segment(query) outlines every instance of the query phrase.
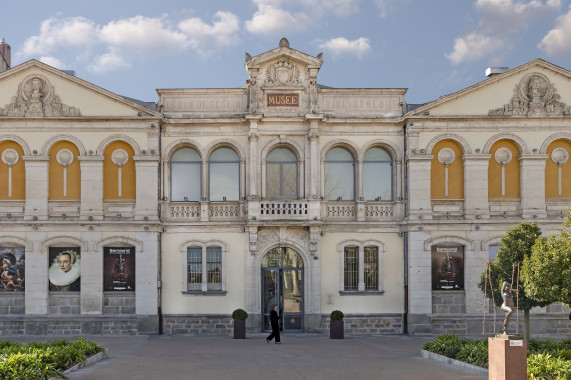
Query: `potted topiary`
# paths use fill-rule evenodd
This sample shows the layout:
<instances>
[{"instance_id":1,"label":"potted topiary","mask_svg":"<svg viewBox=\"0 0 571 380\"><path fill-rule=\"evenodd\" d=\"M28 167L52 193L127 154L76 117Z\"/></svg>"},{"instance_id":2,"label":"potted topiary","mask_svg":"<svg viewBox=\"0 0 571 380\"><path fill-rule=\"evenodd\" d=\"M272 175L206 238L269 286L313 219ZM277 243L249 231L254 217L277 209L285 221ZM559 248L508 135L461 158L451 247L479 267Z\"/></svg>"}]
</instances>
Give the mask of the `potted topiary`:
<instances>
[{"instance_id":1,"label":"potted topiary","mask_svg":"<svg viewBox=\"0 0 571 380\"><path fill-rule=\"evenodd\" d=\"M334 310L330 315L330 339L344 339L344 320L343 322L344 315L342 311L338 310Z\"/></svg>"},{"instance_id":2,"label":"potted topiary","mask_svg":"<svg viewBox=\"0 0 571 380\"><path fill-rule=\"evenodd\" d=\"M232 312L232 317L234 321L234 339L246 339L246 324L245 320L247 319L248 315L246 311L240 308L237 309Z\"/></svg>"}]
</instances>

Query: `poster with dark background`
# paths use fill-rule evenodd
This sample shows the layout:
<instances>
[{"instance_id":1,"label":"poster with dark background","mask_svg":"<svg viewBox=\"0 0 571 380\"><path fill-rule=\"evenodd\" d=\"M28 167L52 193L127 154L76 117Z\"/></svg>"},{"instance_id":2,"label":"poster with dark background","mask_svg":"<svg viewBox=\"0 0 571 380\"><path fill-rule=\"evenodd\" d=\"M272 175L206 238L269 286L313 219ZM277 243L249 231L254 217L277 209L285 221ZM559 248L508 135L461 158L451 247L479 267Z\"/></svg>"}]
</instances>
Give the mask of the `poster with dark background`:
<instances>
[{"instance_id":1,"label":"poster with dark background","mask_svg":"<svg viewBox=\"0 0 571 380\"><path fill-rule=\"evenodd\" d=\"M80 279L81 273L80 252L80 248L76 247L49 247L49 267L48 271L49 287L49 291L80 291L81 282Z\"/></svg>"},{"instance_id":2,"label":"poster with dark background","mask_svg":"<svg viewBox=\"0 0 571 380\"><path fill-rule=\"evenodd\" d=\"M431 256L432 276L432 290L464 290L464 246L432 246Z\"/></svg>"},{"instance_id":3,"label":"poster with dark background","mask_svg":"<svg viewBox=\"0 0 571 380\"><path fill-rule=\"evenodd\" d=\"M0 259L1 263L0 272L0 291L25 291L25 249L22 247L0 247Z\"/></svg>"},{"instance_id":4,"label":"poster with dark background","mask_svg":"<svg viewBox=\"0 0 571 380\"><path fill-rule=\"evenodd\" d=\"M104 291L135 291L135 251L134 247L105 247L104 250L104 280L103 278Z\"/></svg>"}]
</instances>

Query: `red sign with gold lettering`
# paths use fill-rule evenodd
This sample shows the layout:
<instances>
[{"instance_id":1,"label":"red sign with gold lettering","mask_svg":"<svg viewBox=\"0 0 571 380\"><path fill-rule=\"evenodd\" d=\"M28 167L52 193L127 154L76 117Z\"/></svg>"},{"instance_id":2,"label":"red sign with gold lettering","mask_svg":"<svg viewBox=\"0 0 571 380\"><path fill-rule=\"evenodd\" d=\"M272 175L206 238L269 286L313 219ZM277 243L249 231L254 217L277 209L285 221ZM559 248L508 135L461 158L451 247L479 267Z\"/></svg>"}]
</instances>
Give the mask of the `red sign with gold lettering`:
<instances>
[{"instance_id":1,"label":"red sign with gold lettering","mask_svg":"<svg viewBox=\"0 0 571 380\"><path fill-rule=\"evenodd\" d=\"M271 106L290 107L299 107L299 94L294 93L290 93L286 94L281 93L279 94L267 94L267 105L271 107Z\"/></svg>"}]
</instances>

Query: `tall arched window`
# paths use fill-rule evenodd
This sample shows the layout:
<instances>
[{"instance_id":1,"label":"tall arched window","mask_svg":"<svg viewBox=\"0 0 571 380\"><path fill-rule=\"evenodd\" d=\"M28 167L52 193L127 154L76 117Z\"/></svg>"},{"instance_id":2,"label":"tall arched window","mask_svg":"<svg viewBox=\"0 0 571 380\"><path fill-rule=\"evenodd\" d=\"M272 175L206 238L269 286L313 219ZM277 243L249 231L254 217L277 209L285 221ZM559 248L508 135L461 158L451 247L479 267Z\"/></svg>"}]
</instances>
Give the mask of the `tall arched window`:
<instances>
[{"instance_id":1,"label":"tall arched window","mask_svg":"<svg viewBox=\"0 0 571 380\"><path fill-rule=\"evenodd\" d=\"M0 199L5 200L21 200L25 199L25 184L26 180L25 175L25 164L22 158L24 155L24 151L20 145L13 141L7 141L0 143L0 177L5 179L0 184Z\"/></svg>"},{"instance_id":2,"label":"tall arched window","mask_svg":"<svg viewBox=\"0 0 571 380\"><path fill-rule=\"evenodd\" d=\"M53 145L49 154L50 158L49 165L49 200L77 200L81 199L81 173L79 161L79 149L72 143L68 141L60 141Z\"/></svg>"},{"instance_id":3,"label":"tall arched window","mask_svg":"<svg viewBox=\"0 0 571 380\"><path fill-rule=\"evenodd\" d=\"M200 201L201 197L201 159L199 154L196 150L189 148L183 148L176 151L171 158L171 201Z\"/></svg>"},{"instance_id":4,"label":"tall arched window","mask_svg":"<svg viewBox=\"0 0 571 380\"><path fill-rule=\"evenodd\" d=\"M266 194L269 199L295 199L298 195L298 179L297 158L293 152L286 148L275 148L267 155L266 166L267 179L266 184Z\"/></svg>"},{"instance_id":5,"label":"tall arched window","mask_svg":"<svg viewBox=\"0 0 571 380\"><path fill-rule=\"evenodd\" d=\"M494 199L515 199L520 198L520 164L519 159L520 151L516 144L511 140L503 139L494 143L490 150L491 157L489 162L488 173L488 197Z\"/></svg>"},{"instance_id":6,"label":"tall arched window","mask_svg":"<svg viewBox=\"0 0 571 380\"><path fill-rule=\"evenodd\" d=\"M464 199L464 164L462 158L463 153L462 148L454 141L449 139L440 141L434 145L432 150L433 158L431 164L431 198L437 200Z\"/></svg>"},{"instance_id":7,"label":"tall arched window","mask_svg":"<svg viewBox=\"0 0 571 380\"><path fill-rule=\"evenodd\" d=\"M239 173L240 169L239 157L235 151L226 147L215 150L211 155L209 161L209 201L238 201L240 196L239 191L239 184L240 178Z\"/></svg>"},{"instance_id":8,"label":"tall arched window","mask_svg":"<svg viewBox=\"0 0 571 380\"><path fill-rule=\"evenodd\" d=\"M121 141L116 141L109 144L105 150L104 155L104 199L136 199L136 174L135 161L133 160L134 150L128 143Z\"/></svg>"},{"instance_id":9,"label":"tall arched window","mask_svg":"<svg viewBox=\"0 0 571 380\"><path fill-rule=\"evenodd\" d=\"M354 158L348 150L340 147L335 147L328 151L325 156L325 171L324 175L325 183L325 198L328 200L354 200L355 189L354 182Z\"/></svg>"},{"instance_id":10,"label":"tall arched window","mask_svg":"<svg viewBox=\"0 0 571 380\"><path fill-rule=\"evenodd\" d=\"M560 139L552 142L548 147L546 152L549 156L546 162L545 177L545 193L547 199L567 198L571 198L571 161L568 159L571 154L571 142Z\"/></svg>"},{"instance_id":11,"label":"tall arched window","mask_svg":"<svg viewBox=\"0 0 571 380\"><path fill-rule=\"evenodd\" d=\"M366 201L387 201L393 199L392 188L392 161L390 156L386 150L377 147L373 147L366 151L363 158L363 196Z\"/></svg>"}]
</instances>

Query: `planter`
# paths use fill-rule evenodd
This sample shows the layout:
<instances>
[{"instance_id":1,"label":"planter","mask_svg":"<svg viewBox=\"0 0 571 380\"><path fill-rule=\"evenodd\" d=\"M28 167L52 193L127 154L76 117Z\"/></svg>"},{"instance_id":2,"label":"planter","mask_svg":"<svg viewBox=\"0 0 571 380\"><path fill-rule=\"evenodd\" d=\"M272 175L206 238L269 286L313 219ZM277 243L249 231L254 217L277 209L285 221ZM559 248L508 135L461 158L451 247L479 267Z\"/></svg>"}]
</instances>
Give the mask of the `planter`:
<instances>
[{"instance_id":1,"label":"planter","mask_svg":"<svg viewBox=\"0 0 571 380\"><path fill-rule=\"evenodd\" d=\"M247 321L243 320L234 319L234 339L246 339L246 322Z\"/></svg>"},{"instance_id":2,"label":"planter","mask_svg":"<svg viewBox=\"0 0 571 380\"><path fill-rule=\"evenodd\" d=\"M331 320L330 323L330 339L344 339L344 321L342 320Z\"/></svg>"}]
</instances>

